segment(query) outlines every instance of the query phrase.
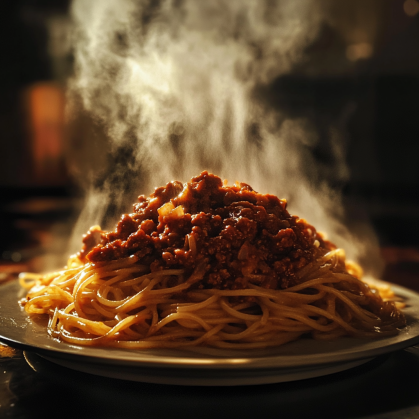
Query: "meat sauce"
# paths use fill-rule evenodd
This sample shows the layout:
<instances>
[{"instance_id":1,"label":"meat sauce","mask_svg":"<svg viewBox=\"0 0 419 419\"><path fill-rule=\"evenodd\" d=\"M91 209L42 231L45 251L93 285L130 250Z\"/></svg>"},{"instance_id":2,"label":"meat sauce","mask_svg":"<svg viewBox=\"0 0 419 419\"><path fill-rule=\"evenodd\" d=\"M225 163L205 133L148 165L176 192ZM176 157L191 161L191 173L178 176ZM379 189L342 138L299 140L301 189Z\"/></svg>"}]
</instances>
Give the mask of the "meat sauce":
<instances>
[{"instance_id":1,"label":"meat sauce","mask_svg":"<svg viewBox=\"0 0 419 419\"><path fill-rule=\"evenodd\" d=\"M260 194L244 183L237 183L233 186L225 186L219 177L205 171L185 184L175 181L169 182L166 186L158 188L148 197L140 195L132 213L123 215L114 230L110 232L98 232L98 228L92 228L84 238L84 245L78 257L83 261L98 262L109 261L134 255L138 256L138 263L149 265L152 271L173 268L183 268L191 281L196 282L196 288L238 289L247 287L249 282L270 289L283 289L298 283L296 272L335 246L327 241L306 221L288 213L286 201L269 194ZM96 240L100 233L100 244Z\"/></svg>"}]
</instances>

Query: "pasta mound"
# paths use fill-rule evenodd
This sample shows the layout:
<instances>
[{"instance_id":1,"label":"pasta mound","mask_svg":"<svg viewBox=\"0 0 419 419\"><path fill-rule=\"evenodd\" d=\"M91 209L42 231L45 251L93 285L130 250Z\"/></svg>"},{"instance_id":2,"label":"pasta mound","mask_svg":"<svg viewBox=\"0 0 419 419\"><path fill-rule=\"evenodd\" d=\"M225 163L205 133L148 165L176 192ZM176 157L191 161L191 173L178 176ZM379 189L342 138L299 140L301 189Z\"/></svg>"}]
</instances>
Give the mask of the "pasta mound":
<instances>
[{"instance_id":1,"label":"pasta mound","mask_svg":"<svg viewBox=\"0 0 419 419\"><path fill-rule=\"evenodd\" d=\"M343 251L327 240L304 220L288 214L286 201L271 195L260 194L243 182L229 187L213 174L203 172L186 184L175 181L157 189L148 197L140 196L132 214L123 214L114 231L106 232L95 226L84 236L82 250L70 259L65 270L44 275L22 274L21 284L30 290L21 303L29 314L49 314L48 333L62 341L83 345L103 345L131 348L178 347L201 345L225 348L256 348L280 345L303 336L310 336L316 339L331 339L343 336L375 337L397 333L405 324L404 316L391 301L384 301L377 289L368 286L361 280L362 272L358 266L347 262Z\"/></svg>"}]
</instances>

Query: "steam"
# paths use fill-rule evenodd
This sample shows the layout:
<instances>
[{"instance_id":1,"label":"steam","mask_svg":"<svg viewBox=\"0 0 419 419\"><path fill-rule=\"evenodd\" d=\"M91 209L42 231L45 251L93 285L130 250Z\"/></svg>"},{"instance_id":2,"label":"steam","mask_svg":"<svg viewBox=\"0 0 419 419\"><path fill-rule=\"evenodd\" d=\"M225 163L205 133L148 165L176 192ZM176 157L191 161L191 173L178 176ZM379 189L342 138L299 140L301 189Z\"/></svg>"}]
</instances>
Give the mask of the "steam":
<instances>
[{"instance_id":1,"label":"steam","mask_svg":"<svg viewBox=\"0 0 419 419\"><path fill-rule=\"evenodd\" d=\"M99 223L107 229L120 213L127 211L140 193L151 193L154 187L163 185L173 179L186 181L206 169L232 182L237 180L246 182L262 193L272 193L289 200L290 211L306 219L320 230L325 231L355 259L362 250L352 245L353 239L339 221L343 215L339 194L330 190L310 151L319 140L308 119L288 117L283 110L268 105L254 92L268 87L279 77L289 72L304 60L304 50L315 38L322 19L319 3L311 0L272 1L232 0L195 1L191 0L74 0L72 6L76 71L70 86L73 113L83 108L106 132L106 140L84 138L83 149L95 148L85 169L87 204L74 231L79 244L81 234L91 225ZM332 175L342 182L348 176L342 147L344 143L338 127L330 126L330 152L333 157Z\"/></svg>"}]
</instances>

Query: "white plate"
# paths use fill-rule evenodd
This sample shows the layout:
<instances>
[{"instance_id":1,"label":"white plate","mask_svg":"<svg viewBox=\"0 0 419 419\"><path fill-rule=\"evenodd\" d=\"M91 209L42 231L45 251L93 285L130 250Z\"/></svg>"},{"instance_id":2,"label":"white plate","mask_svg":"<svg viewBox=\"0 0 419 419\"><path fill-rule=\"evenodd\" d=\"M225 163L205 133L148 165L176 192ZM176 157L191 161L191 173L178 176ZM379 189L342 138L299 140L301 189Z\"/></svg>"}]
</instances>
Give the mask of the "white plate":
<instances>
[{"instance_id":1,"label":"white plate","mask_svg":"<svg viewBox=\"0 0 419 419\"><path fill-rule=\"evenodd\" d=\"M237 385L260 384L289 381L320 376L348 369L366 362L374 357L396 351L419 343L419 295L402 287L392 285L393 290L405 300L407 306L404 311L409 325L397 335L378 339L368 339L342 338L332 341L317 341L309 339L302 339L280 347L257 350L223 350L208 348L196 348L192 350L158 349L141 350L83 347L56 341L48 336L44 325L37 324L29 318L16 302L26 294L15 281L0 287L0 341L22 349L34 351L49 360L64 366L89 373L111 377L146 382L188 385Z\"/></svg>"}]
</instances>

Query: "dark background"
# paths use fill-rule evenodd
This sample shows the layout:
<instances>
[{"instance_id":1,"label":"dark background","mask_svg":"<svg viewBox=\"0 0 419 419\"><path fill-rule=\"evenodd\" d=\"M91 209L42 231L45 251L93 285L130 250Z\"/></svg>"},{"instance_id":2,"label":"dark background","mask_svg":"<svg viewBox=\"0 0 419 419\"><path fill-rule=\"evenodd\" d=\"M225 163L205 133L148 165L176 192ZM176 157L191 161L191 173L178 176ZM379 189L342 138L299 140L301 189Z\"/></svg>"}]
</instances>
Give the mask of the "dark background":
<instances>
[{"instance_id":1,"label":"dark background","mask_svg":"<svg viewBox=\"0 0 419 419\"><path fill-rule=\"evenodd\" d=\"M382 253L387 265L384 277L414 287L418 280L419 248L417 239L419 232L419 3L415 0L363 0L338 2L319 0L327 9L327 16L315 41L307 48L305 60L290 73L277 79L269 86L262 86L255 94L269 105L279 107L292 116L309 118L320 139L313 152L320 166L327 168L333 164L327 132L331 124L338 127L345 140L345 158L351 175L344 179L328 174L328 181L332 187L342 190L349 217L369 219L377 232ZM56 237L68 237L79 207L81 191L73 177L66 157L72 135L83 135L83 128L68 130L64 118L66 81L73 71L73 61L69 35L69 0L16 0L0 6L0 47L2 62L0 69L0 250L0 282L11 273L29 269L39 270L44 267L42 255L61 252L66 245ZM404 267L405 279L392 277L392 266Z\"/></svg>"}]
</instances>

